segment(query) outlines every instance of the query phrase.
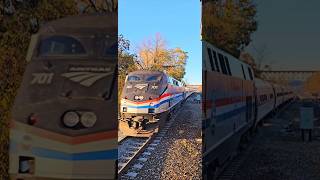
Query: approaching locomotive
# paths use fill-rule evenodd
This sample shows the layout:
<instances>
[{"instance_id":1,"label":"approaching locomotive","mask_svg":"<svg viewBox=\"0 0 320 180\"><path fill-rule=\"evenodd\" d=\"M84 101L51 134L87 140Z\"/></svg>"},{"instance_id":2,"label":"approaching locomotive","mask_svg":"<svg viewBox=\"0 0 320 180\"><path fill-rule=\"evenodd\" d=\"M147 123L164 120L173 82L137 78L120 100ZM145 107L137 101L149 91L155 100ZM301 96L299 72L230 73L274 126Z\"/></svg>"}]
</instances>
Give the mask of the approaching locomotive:
<instances>
[{"instance_id":1,"label":"approaching locomotive","mask_svg":"<svg viewBox=\"0 0 320 180\"><path fill-rule=\"evenodd\" d=\"M118 126L117 115L117 71L117 13L111 13L106 15L86 15L69 17L47 23L41 28L37 34L33 35L29 46L27 58L28 64L13 108L10 135L10 175L12 179L50 179L54 178L69 179L114 179L116 175L117 143L117 130Z\"/></svg>"},{"instance_id":2,"label":"approaching locomotive","mask_svg":"<svg viewBox=\"0 0 320 180\"><path fill-rule=\"evenodd\" d=\"M294 95L290 88L270 83L254 77L253 71L250 66L227 53L204 41L202 42L203 66L203 113L204 117L203 121L203 175L204 179L215 179L221 170L221 169L237 150L239 146L256 127L259 122L268 114L294 98Z\"/></svg>"},{"instance_id":3,"label":"approaching locomotive","mask_svg":"<svg viewBox=\"0 0 320 180\"><path fill-rule=\"evenodd\" d=\"M125 84L123 89L120 109L121 115L120 127L124 134L131 136L148 136L157 130L157 129L165 119L170 118L172 112L190 93L186 94L184 85L182 83L163 72L157 71L136 71L130 73L126 78Z\"/></svg>"}]
</instances>

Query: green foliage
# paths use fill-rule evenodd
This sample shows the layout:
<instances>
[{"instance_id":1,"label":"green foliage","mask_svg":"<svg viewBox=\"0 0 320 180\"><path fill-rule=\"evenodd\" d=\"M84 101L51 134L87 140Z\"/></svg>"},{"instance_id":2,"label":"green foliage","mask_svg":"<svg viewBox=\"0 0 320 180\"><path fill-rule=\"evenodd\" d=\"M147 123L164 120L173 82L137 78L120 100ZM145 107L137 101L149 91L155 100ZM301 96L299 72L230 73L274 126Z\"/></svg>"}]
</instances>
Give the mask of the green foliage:
<instances>
[{"instance_id":1,"label":"green foliage","mask_svg":"<svg viewBox=\"0 0 320 180\"><path fill-rule=\"evenodd\" d=\"M225 1L219 0L217 1L207 1L203 2L202 11L202 39L209 42L226 51L232 54L236 57L239 57L241 50L251 42L251 35L257 28L257 23L255 19L256 11L256 7L251 0L227 0Z\"/></svg>"},{"instance_id":2,"label":"green foliage","mask_svg":"<svg viewBox=\"0 0 320 180\"><path fill-rule=\"evenodd\" d=\"M123 35L119 35L118 40L118 97L120 97L123 88L126 75L130 72L134 71L138 69L136 62L136 55L129 52L130 48L130 41L124 38Z\"/></svg>"}]
</instances>

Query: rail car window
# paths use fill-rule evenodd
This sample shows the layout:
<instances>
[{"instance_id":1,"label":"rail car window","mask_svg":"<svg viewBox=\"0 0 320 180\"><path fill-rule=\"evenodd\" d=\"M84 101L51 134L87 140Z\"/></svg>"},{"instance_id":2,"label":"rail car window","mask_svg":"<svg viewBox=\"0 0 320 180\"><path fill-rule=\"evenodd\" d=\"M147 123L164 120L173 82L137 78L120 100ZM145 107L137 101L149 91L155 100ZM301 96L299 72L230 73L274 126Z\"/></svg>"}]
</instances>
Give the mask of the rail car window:
<instances>
[{"instance_id":1,"label":"rail car window","mask_svg":"<svg viewBox=\"0 0 320 180\"><path fill-rule=\"evenodd\" d=\"M224 59L225 57L225 62L227 70L229 75L232 76L232 75L229 62L228 58L225 56Z\"/></svg>"},{"instance_id":2,"label":"rail car window","mask_svg":"<svg viewBox=\"0 0 320 180\"><path fill-rule=\"evenodd\" d=\"M216 71L215 70L212 57L211 49L209 48L207 48L207 50L209 58L211 69L212 71Z\"/></svg>"},{"instance_id":3,"label":"rail car window","mask_svg":"<svg viewBox=\"0 0 320 180\"><path fill-rule=\"evenodd\" d=\"M213 55L213 56L215 63L217 71L220 72L220 70L217 57L217 53L213 50L212 49Z\"/></svg>"},{"instance_id":4,"label":"rail car window","mask_svg":"<svg viewBox=\"0 0 320 180\"><path fill-rule=\"evenodd\" d=\"M174 85L179 86L178 81L177 81L173 79L173 83Z\"/></svg>"},{"instance_id":5,"label":"rail car window","mask_svg":"<svg viewBox=\"0 0 320 180\"><path fill-rule=\"evenodd\" d=\"M273 94L270 94L270 99L274 98L273 97Z\"/></svg>"},{"instance_id":6,"label":"rail car window","mask_svg":"<svg viewBox=\"0 0 320 180\"><path fill-rule=\"evenodd\" d=\"M246 80L246 76L244 70L242 63L241 66L243 74L244 79Z\"/></svg>"},{"instance_id":7,"label":"rail car window","mask_svg":"<svg viewBox=\"0 0 320 180\"><path fill-rule=\"evenodd\" d=\"M226 66L224 60L224 58L222 54L218 53L219 60L222 72L222 73L227 75L228 74L227 71Z\"/></svg>"},{"instance_id":8,"label":"rail car window","mask_svg":"<svg viewBox=\"0 0 320 180\"><path fill-rule=\"evenodd\" d=\"M157 82L161 80L162 77L158 75L152 75L154 76L150 76L146 78L147 83L148 82L152 82L157 81Z\"/></svg>"},{"instance_id":9,"label":"rail car window","mask_svg":"<svg viewBox=\"0 0 320 180\"><path fill-rule=\"evenodd\" d=\"M142 79L140 77L136 76L131 75L133 76L128 76L128 77L127 81L130 82L134 82L139 81Z\"/></svg>"},{"instance_id":10,"label":"rail car window","mask_svg":"<svg viewBox=\"0 0 320 180\"><path fill-rule=\"evenodd\" d=\"M40 55L44 56L51 55L83 55L87 53L81 43L77 40L71 37L63 36L53 36L51 37L50 37L41 41L40 44L39 51Z\"/></svg>"},{"instance_id":11,"label":"rail car window","mask_svg":"<svg viewBox=\"0 0 320 180\"><path fill-rule=\"evenodd\" d=\"M277 93L277 96L283 96L285 94L283 93Z\"/></svg>"},{"instance_id":12,"label":"rail car window","mask_svg":"<svg viewBox=\"0 0 320 180\"><path fill-rule=\"evenodd\" d=\"M249 75L251 80L253 80L253 75L250 67L248 67L248 69Z\"/></svg>"}]
</instances>

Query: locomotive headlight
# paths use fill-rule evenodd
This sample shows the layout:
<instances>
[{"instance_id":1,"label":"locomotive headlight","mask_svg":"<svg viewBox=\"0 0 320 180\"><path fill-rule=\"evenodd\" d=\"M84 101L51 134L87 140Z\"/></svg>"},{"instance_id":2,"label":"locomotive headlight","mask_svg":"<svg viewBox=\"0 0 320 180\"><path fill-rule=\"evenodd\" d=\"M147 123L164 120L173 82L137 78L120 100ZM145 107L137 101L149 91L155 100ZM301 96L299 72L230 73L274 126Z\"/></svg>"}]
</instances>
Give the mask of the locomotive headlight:
<instances>
[{"instance_id":1,"label":"locomotive headlight","mask_svg":"<svg viewBox=\"0 0 320 180\"><path fill-rule=\"evenodd\" d=\"M80 120L82 125L87 128L93 127L95 124L97 120L97 119L96 115L92 112L84 112L81 116Z\"/></svg>"},{"instance_id":2,"label":"locomotive headlight","mask_svg":"<svg viewBox=\"0 0 320 180\"><path fill-rule=\"evenodd\" d=\"M74 111L70 111L66 113L65 114L63 117L63 124L68 127L73 127L77 125L79 123L80 119L79 115L75 112Z\"/></svg>"},{"instance_id":3,"label":"locomotive headlight","mask_svg":"<svg viewBox=\"0 0 320 180\"><path fill-rule=\"evenodd\" d=\"M134 100L143 100L144 96L140 96L136 95L134 96Z\"/></svg>"}]
</instances>

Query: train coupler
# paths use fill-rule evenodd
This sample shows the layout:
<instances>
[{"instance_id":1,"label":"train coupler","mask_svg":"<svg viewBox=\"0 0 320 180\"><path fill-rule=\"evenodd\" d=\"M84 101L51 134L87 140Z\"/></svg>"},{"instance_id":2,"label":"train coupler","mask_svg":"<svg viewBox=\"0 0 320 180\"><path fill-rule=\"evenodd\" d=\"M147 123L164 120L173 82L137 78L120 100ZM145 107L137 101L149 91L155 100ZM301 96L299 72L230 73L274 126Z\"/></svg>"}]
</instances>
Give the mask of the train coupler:
<instances>
[{"instance_id":1,"label":"train coupler","mask_svg":"<svg viewBox=\"0 0 320 180\"><path fill-rule=\"evenodd\" d=\"M146 125L148 121L148 119L143 118L145 117L137 116L139 117L135 117L127 121L128 123L129 128L137 129L141 129L142 130L146 129Z\"/></svg>"}]
</instances>

